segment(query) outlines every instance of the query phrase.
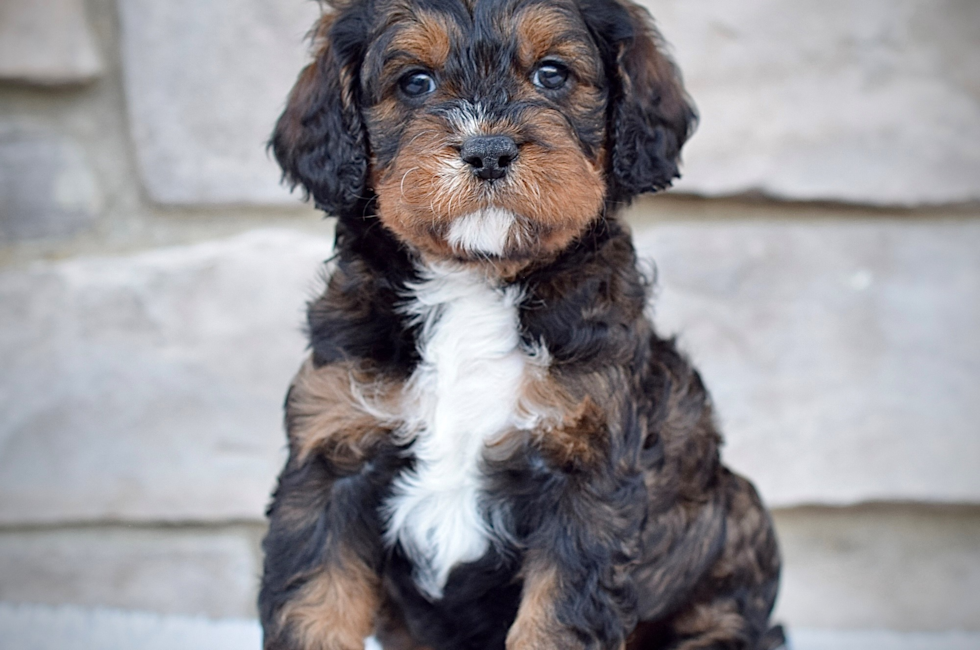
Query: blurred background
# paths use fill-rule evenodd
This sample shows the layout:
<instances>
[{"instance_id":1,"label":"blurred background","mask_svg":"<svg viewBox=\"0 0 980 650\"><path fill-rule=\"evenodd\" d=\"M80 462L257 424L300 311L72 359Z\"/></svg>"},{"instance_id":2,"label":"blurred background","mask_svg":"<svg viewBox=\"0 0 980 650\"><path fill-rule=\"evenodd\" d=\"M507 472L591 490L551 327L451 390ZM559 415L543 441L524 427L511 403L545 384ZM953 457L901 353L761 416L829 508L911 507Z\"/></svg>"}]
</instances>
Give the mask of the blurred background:
<instances>
[{"instance_id":1,"label":"blurred background","mask_svg":"<svg viewBox=\"0 0 980 650\"><path fill-rule=\"evenodd\" d=\"M45 648L56 631L75 641L49 647L259 647L255 607L265 504L284 457L280 407L287 384L304 355L303 304L316 292L319 263L331 254L332 224L282 189L263 144L307 53L302 37L320 11L311 0L0 0L0 648ZM669 194L640 200L629 213L641 254L655 261L659 279L654 309L660 331L677 334L712 389L727 440L726 461L753 479L774 511L786 565L776 616L798 632L798 648L980 648L980 2L970 0L646 0L678 60L703 119L685 154L684 178Z\"/></svg>"}]
</instances>

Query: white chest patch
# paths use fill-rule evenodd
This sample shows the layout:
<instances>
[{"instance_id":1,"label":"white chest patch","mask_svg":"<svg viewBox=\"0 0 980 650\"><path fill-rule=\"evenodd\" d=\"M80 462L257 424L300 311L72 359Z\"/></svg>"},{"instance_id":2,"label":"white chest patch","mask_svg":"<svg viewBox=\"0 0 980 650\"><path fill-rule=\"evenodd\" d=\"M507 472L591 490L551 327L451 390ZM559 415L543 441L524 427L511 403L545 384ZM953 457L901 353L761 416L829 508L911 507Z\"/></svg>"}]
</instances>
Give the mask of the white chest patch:
<instances>
[{"instance_id":1,"label":"white chest patch","mask_svg":"<svg viewBox=\"0 0 980 650\"><path fill-rule=\"evenodd\" d=\"M517 305L520 299L519 290L494 288L478 273L454 267L439 266L426 270L423 281L412 287L413 299L406 310L421 323L420 348L422 360L406 387L407 420L405 434L414 440L411 449L417 460L414 470L396 477L393 494L387 503L387 543L400 542L415 565L415 579L420 589L438 599L453 566L478 559L487 551L496 534L481 503L482 481L480 462L485 446L507 430L529 426L515 413L528 357L520 348Z\"/></svg>"}]
</instances>

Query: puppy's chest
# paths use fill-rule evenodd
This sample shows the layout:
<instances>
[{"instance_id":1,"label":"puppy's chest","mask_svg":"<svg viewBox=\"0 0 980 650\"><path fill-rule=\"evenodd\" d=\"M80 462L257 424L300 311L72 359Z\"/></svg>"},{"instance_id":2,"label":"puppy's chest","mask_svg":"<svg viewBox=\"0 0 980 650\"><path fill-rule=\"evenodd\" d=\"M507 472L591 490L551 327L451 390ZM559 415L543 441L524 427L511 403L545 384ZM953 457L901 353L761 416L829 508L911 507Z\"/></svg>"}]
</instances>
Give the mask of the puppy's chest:
<instances>
[{"instance_id":1,"label":"puppy's chest","mask_svg":"<svg viewBox=\"0 0 980 650\"><path fill-rule=\"evenodd\" d=\"M520 346L518 311L519 291L513 288L501 289L490 286L482 277L465 270L438 268L427 273L422 282L412 287L413 295L406 311L419 322L421 362L406 387L406 433L412 438L411 451L416 461L413 469L395 478L392 495L385 506L388 517L386 537L389 544L400 544L414 564L416 584L432 597L439 598L452 567L481 558L495 538L507 533L494 528L484 502L481 462L486 445L514 428L529 428L532 423L518 416L518 404L529 359Z\"/></svg>"}]
</instances>

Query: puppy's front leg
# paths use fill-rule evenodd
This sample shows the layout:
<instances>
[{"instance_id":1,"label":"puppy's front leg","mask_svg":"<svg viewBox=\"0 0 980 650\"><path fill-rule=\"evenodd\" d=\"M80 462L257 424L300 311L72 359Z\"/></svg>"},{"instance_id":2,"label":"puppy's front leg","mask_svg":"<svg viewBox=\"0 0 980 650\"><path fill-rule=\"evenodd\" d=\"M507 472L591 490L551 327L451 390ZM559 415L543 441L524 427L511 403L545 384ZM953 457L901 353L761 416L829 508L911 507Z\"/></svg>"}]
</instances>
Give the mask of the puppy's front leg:
<instances>
[{"instance_id":1,"label":"puppy's front leg","mask_svg":"<svg viewBox=\"0 0 980 650\"><path fill-rule=\"evenodd\" d=\"M384 382L344 362L316 368L310 361L299 372L287 396L286 418L291 453L269 510L270 527L263 544L266 558L259 602L265 639L264 650L364 650L364 639L372 634L381 599L379 568L382 549L377 509L385 490L402 459L388 439L390 429L382 412L387 388Z\"/></svg>"},{"instance_id":2,"label":"puppy's front leg","mask_svg":"<svg viewBox=\"0 0 980 650\"><path fill-rule=\"evenodd\" d=\"M328 550L329 558L287 580L284 585L284 593L276 594L262 602L265 637L264 650L364 650L364 639L372 634L375 620L380 604L379 583L375 570L353 549L347 540ZM269 597L270 591L266 585L262 591Z\"/></svg>"},{"instance_id":3,"label":"puppy's front leg","mask_svg":"<svg viewBox=\"0 0 980 650\"><path fill-rule=\"evenodd\" d=\"M636 623L635 593L628 566L639 538L638 522L642 521L642 513L634 512L635 507L643 505L642 484L638 476L594 476L554 473L534 490L544 501L532 508L543 515L525 541L526 552L522 568L523 588L518 614L507 636L506 650L616 650L623 647L626 636Z\"/></svg>"},{"instance_id":4,"label":"puppy's front leg","mask_svg":"<svg viewBox=\"0 0 980 650\"><path fill-rule=\"evenodd\" d=\"M524 566L524 584L521 601L517 616L507 635L506 650L615 650L623 647L627 633L635 623L628 606L631 591L625 583L611 575L619 572L609 566L603 571L597 566L562 567L552 558L536 556L528 559Z\"/></svg>"},{"instance_id":5,"label":"puppy's front leg","mask_svg":"<svg viewBox=\"0 0 980 650\"><path fill-rule=\"evenodd\" d=\"M524 583L521 602L516 619L507 635L506 644L507 650L543 650L561 646L562 627L557 617L557 607L559 584L557 570L544 561L526 563L524 570ZM577 643L569 646L569 648L577 647Z\"/></svg>"}]
</instances>

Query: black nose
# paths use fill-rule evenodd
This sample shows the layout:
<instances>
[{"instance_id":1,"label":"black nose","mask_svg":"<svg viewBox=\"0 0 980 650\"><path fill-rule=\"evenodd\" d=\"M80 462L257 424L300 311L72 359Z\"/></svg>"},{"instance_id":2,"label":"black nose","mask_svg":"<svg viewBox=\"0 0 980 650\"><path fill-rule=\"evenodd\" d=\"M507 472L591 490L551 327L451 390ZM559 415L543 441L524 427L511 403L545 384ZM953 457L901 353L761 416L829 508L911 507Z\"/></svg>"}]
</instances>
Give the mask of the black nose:
<instances>
[{"instance_id":1,"label":"black nose","mask_svg":"<svg viewBox=\"0 0 980 650\"><path fill-rule=\"evenodd\" d=\"M460 154L462 158L480 179L491 180L502 178L506 173L507 168L518 155L518 149L514 140L508 136L495 135L471 137L463 143Z\"/></svg>"}]
</instances>

